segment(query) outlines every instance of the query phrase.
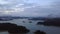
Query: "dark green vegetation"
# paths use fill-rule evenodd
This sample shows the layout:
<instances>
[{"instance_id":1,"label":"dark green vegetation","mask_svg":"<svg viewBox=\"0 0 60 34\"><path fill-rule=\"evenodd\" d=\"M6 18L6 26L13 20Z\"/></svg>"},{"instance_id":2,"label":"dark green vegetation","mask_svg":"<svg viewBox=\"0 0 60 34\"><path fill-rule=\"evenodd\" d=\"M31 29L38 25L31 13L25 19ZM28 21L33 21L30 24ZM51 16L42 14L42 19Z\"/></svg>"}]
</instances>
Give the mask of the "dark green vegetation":
<instances>
[{"instance_id":1,"label":"dark green vegetation","mask_svg":"<svg viewBox=\"0 0 60 34\"><path fill-rule=\"evenodd\" d=\"M29 23L32 23L32 21L29 21Z\"/></svg>"},{"instance_id":2,"label":"dark green vegetation","mask_svg":"<svg viewBox=\"0 0 60 34\"><path fill-rule=\"evenodd\" d=\"M38 30L35 32L33 33L35 34L47 34L45 32Z\"/></svg>"},{"instance_id":3,"label":"dark green vegetation","mask_svg":"<svg viewBox=\"0 0 60 34\"><path fill-rule=\"evenodd\" d=\"M14 20L12 18L0 18L0 21L7 21Z\"/></svg>"},{"instance_id":4,"label":"dark green vegetation","mask_svg":"<svg viewBox=\"0 0 60 34\"><path fill-rule=\"evenodd\" d=\"M19 26L15 24L11 23L0 23L0 31L8 31L9 33L10 34L27 34L30 30L29 31L26 27L22 26ZM35 32L33 33L35 34L47 34L45 32L38 30Z\"/></svg>"},{"instance_id":5,"label":"dark green vegetation","mask_svg":"<svg viewBox=\"0 0 60 34\"><path fill-rule=\"evenodd\" d=\"M5 30L9 30L9 29L17 27L17 25L16 24L6 23L0 23L0 31Z\"/></svg>"},{"instance_id":6,"label":"dark green vegetation","mask_svg":"<svg viewBox=\"0 0 60 34\"><path fill-rule=\"evenodd\" d=\"M17 33L15 34L20 33L28 33L29 31L26 27L22 26L19 26L15 24L9 23L0 23L0 31L8 31L10 33L14 33L12 34Z\"/></svg>"},{"instance_id":7,"label":"dark green vegetation","mask_svg":"<svg viewBox=\"0 0 60 34\"><path fill-rule=\"evenodd\" d=\"M43 17L36 17L32 18L29 19L28 17L28 20L45 20L47 18Z\"/></svg>"},{"instance_id":8,"label":"dark green vegetation","mask_svg":"<svg viewBox=\"0 0 60 34\"><path fill-rule=\"evenodd\" d=\"M37 22L37 26L38 25L44 24L44 22Z\"/></svg>"},{"instance_id":9,"label":"dark green vegetation","mask_svg":"<svg viewBox=\"0 0 60 34\"><path fill-rule=\"evenodd\" d=\"M44 25L55 26L60 26L60 18L55 18L53 19L49 19L45 20Z\"/></svg>"},{"instance_id":10,"label":"dark green vegetation","mask_svg":"<svg viewBox=\"0 0 60 34\"><path fill-rule=\"evenodd\" d=\"M25 21L21 21L24 23L25 23Z\"/></svg>"},{"instance_id":11,"label":"dark green vegetation","mask_svg":"<svg viewBox=\"0 0 60 34\"><path fill-rule=\"evenodd\" d=\"M10 30L7 31L10 33L25 33L29 32L29 30L22 26L19 26L15 28L11 28Z\"/></svg>"},{"instance_id":12,"label":"dark green vegetation","mask_svg":"<svg viewBox=\"0 0 60 34\"><path fill-rule=\"evenodd\" d=\"M39 25L40 24L48 26L60 26L60 18L55 18L51 19L46 19L45 22L41 23L43 22L38 22L37 24Z\"/></svg>"}]
</instances>

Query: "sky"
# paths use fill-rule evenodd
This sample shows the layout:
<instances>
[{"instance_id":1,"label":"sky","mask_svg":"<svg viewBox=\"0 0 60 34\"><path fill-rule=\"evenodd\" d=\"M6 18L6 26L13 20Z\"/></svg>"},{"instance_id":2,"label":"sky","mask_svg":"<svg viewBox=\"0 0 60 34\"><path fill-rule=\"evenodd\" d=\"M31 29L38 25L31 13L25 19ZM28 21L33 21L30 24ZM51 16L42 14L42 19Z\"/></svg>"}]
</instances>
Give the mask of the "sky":
<instances>
[{"instance_id":1,"label":"sky","mask_svg":"<svg viewBox=\"0 0 60 34\"><path fill-rule=\"evenodd\" d=\"M0 0L0 16L5 15L20 16L27 16L40 17L40 16L43 17L60 17L60 0Z\"/></svg>"}]
</instances>

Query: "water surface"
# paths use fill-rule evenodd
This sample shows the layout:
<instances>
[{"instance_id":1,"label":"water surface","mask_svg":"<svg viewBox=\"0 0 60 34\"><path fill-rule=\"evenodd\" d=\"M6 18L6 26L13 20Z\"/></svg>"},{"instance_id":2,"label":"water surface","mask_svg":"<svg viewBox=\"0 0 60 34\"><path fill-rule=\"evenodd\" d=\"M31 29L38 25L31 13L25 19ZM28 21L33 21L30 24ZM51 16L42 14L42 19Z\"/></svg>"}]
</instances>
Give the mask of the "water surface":
<instances>
[{"instance_id":1,"label":"water surface","mask_svg":"<svg viewBox=\"0 0 60 34\"><path fill-rule=\"evenodd\" d=\"M37 31L35 30L40 30L46 32L48 34L60 34L60 27L52 26L48 26L40 25L36 25L37 23L38 22L42 20L34 21L34 20L22 19L13 19L15 20L7 21L0 21L0 23L4 23L8 22L18 24L16 25L21 25L27 27L28 30L29 28L30 32L27 34L33 34L33 32ZM0 34L4 34L2 33L9 34L6 32L0 32ZM32 23L28 23L31 21L32 21ZM23 23L24 20L25 23Z\"/></svg>"}]
</instances>

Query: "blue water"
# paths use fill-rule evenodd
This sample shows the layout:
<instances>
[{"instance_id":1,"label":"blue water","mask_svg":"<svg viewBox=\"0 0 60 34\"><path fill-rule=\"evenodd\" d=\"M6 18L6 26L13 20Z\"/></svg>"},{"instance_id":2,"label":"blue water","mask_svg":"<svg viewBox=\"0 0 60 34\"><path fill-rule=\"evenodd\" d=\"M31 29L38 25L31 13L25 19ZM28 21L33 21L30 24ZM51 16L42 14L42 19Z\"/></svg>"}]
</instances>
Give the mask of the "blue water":
<instances>
[{"instance_id":1,"label":"blue water","mask_svg":"<svg viewBox=\"0 0 60 34\"><path fill-rule=\"evenodd\" d=\"M60 27L50 26L39 25L35 25L38 24L36 23L42 20L35 21L26 19L13 19L15 20L7 21L0 21L0 23L3 23L7 22L14 23L18 25L21 25L27 27L28 30L29 28L30 32L27 34L33 34L33 32L37 31L35 30L40 30L46 32L46 34L60 34ZM0 31L0 34L4 34L2 33L7 34L9 34L5 32L1 33ZM29 21L32 21L32 23L29 23ZM25 23L22 22L25 21Z\"/></svg>"}]
</instances>

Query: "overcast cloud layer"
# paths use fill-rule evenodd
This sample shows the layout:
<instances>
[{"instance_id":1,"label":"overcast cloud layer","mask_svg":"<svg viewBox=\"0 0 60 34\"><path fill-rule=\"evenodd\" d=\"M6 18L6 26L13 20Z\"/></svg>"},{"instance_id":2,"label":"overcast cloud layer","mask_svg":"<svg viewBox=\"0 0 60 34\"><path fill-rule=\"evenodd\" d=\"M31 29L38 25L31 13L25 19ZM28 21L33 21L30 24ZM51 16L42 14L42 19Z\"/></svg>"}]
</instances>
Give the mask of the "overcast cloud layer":
<instances>
[{"instance_id":1,"label":"overcast cloud layer","mask_svg":"<svg viewBox=\"0 0 60 34\"><path fill-rule=\"evenodd\" d=\"M57 16L60 17L59 13L60 15L60 0L0 0L0 15L8 15L21 16L45 16L52 15L53 17Z\"/></svg>"}]
</instances>

